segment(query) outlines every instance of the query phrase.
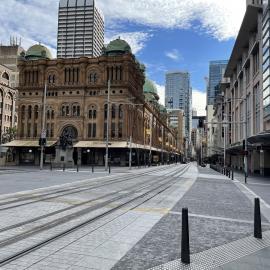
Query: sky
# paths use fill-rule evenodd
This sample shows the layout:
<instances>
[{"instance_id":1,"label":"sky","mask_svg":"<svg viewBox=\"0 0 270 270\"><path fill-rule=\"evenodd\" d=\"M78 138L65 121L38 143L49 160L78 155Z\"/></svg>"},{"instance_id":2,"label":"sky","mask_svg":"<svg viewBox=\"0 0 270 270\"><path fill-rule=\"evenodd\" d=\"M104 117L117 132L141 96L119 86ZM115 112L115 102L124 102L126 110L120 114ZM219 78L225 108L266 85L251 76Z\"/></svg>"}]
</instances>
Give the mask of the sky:
<instances>
[{"instance_id":1,"label":"sky","mask_svg":"<svg viewBox=\"0 0 270 270\"><path fill-rule=\"evenodd\" d=\"M148 77L155 82L160 96L160 102L164 104L165 88L165 74L169 71L182 70L190 72L193 92L193 107L198 111L198 115L205 115L206 97L206 87L205 78L209 73L209 61L229 59L233 46L245 12L245 0L121 0L95 0L105 16L105 44L119 36L129 42L133 52L140 61L146 65L146 72ZM59 0L12 0L6 1L0 0L0 42L8 45L11 35L22 39L22 44L25 49L38 42L48 46L55 57L56 53L57 17Z\"/></svg>"}]
</instances>

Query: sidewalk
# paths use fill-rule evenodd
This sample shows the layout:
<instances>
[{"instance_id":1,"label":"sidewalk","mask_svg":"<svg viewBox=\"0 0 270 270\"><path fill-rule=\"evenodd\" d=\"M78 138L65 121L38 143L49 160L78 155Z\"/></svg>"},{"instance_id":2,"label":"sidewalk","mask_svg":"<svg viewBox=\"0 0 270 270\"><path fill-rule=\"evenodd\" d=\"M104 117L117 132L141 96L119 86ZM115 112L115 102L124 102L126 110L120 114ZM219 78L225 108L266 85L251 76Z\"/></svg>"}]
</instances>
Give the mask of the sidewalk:
<instances>
[{"instance_id":1,"label":"sidewalk","mask_svg":"<svg viewBox=\"0 0 270 270\"><path fill-rule=\"evenodd\" d=\"M270 205L270 177L254 176L250 176L247 178L247 182L246 186L250 189L256 194L260 197ZM244 174L243 174L239 172L235 172L235 179L239 180L242 184L243 183L245 182L244 178Z\"/></svg>"},{"instance_id":2,"label":"sidewalk","mask_svg":"<svg viewBox=\"0 0 270 270\"><path fill-rule=\"evenodd\" d=\"M213 269L236 259L237 245L233 251L234 243L241 245L243 239L249 237L253 247L253 203L242 191L235 186L235 183L222 175L210 169L199 167L199 173L198 178L191 188L183 197L134 247L114 266L113 270L127 269L183 269ZM181 211L183 207L188 207L189 211L190 242L191 258L194 262L190 267L185 266L179 263L181 244ZM263 231L270 231L270 225L267 219L262 216L263 226ZM227 245L231 245L233 253L226 255ZM213 252L220 249L220 247L224 247L223 253L218 251L215 253ZM215 263L211 260L215 254ZM249 255L244 252L241 256ZM270 269L269 265L263 270ZM224 264L217 264L223 260ZM245 252L245 247L241 249ZM230 269L239 269L235 267ZM207 259L209 263L206 265Z\"/></svg>"}]
</instances>

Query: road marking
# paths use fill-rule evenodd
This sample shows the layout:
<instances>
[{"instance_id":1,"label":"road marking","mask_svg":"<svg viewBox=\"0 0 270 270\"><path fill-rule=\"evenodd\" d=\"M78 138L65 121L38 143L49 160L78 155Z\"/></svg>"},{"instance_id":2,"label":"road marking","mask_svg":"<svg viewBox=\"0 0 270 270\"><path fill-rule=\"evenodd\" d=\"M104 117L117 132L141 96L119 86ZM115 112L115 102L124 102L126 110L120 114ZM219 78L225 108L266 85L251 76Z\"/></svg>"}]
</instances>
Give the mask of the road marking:
<instances>
[{"instance_id":1,"label":"road marking","mask_svg":"<svg viewBox=\"0 0 270 270\"><path fill-rule=\"evenodd\" d=\"M204 215L195 214L189 213L189 216L192 217L198 217L207 219L220 220L234 222L245 223L249 224L253 224L255 222L252 220L247 220L235 219L223 217L212 216ZM181 212L171 211L170 210L169 214L178 215L182 215L182 213ZM261 223L264 225L270 225L270 223Z\"/></svg>"}]
</instances>

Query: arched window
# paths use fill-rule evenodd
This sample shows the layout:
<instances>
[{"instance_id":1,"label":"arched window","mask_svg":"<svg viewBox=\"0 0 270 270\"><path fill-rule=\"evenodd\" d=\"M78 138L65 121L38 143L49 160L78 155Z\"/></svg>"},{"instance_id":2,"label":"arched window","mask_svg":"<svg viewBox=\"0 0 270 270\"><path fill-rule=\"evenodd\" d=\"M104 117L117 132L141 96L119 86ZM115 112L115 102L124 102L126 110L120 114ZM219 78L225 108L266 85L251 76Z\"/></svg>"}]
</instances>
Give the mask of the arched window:
<instances>
[{"instance_id":1,"label":"arched window","mask_svg":"<svg viewBox=\"0 0 270 270\"><path fill-rule=\"evenodd\" d=\"M123 119L124 115L123 105L121 103L119 106L119 111L118 115L119 119Z\"/></svg>"},{"instance_id":2,"label":"arched window","mask_svg":"<svg viewBox=\"0 0 270 270\"><path fill-rule=\"evenodd\" d=\"M56 76L54 74L50 74L48 77L48 83L50 84L54 84L56 80Z\"/></svg>"},{"instance_id":3,"label":"arched window","mask_svg":"<svg viewBox=\"0 0 270 270\"><path fill-rule=\"evenodd\" d=\"M80 106L77 104L73 104L72 107L72 116L79 117L80 115Z\"/></svg>"},{"instance_id":4,"label":"arched window","mask_svg":"<svg viewBox=\"0 0 270 270\"><path fill-rule=\"evenodd\" d=\"M108 114L108 106L106 103L104 106L104 119L107 120Z\"/></svg>"},{"instance_id":5,"label":"arched window","mask_svg":"<svg viewBox=\"0 0 270 270\"><path fill-rule=\"evenodd\" d=\"M89 119L91 119L92 120L97 118L97 111L95 107L96 106L92 106L89 110L88 115Z\"/></svg>"},{"instance_id":6,"label":"arched window","mask_svg":"<svg viewBox=\"0 0 270 270\"><path fill-rule=\"evenodd\" d=\"M38 118L38 107L37 104L34 108L34 117L36 121Z\"/></svg>"},{"instance_id":7,"label":"arched window","mask_svg":"<svg viewBox=\"0 0 270 270\"><path fill-rule=\"evenodd\" d=\"M116 117L116 107L113 103L112 107L111 112L112 110L112 119L115 119Z\"/></svg>"},{"instance_id":8,"label":"arched window","mask_svg":"<svg viewBox=\"0 0 270 270\"><path fill-rule=\"evenodd\" d=\"M63 104L61 108L61 115L64 116L70 116L70 105L68 104Z\"/></svg>"},{"instance_id":9,"label":"arched window","mask_svg":"<svg viewBox=\"0 0 270 270\"><path fill-rule=\"evenodd\" d=\"M97 82L97 78L98 78L96 73L90 73L89 78L89 83L92 84L98 83Z\"/></svg>"},{"instance_id":10,"label":"arched window","mask_svg":"<svg viewBox=\"0 0 270 270\"><path fill-rule=\"evenodd\" d=\"M9 76L7 72L5 72L2 74L2 78L7 79L5 80L9 80Z\"/></svg>"},{"instance_id":11,"label":"arched window","mask_svg":"<svg viewBox=\"0 0 270 270\"><path fill-rule=\"evenodd\" d=\"M21 108L21 119L24 120L25 118L25 106L24 104Z\"/></svg>"},{"instance_id":12,"label":"arched window","mask_svg":"<svg viewBox=\"0 0 270 270\"><path fill-rule=\"evenodd\" d=\"M55 114L54 116L54 110L52 110L51 113L51 119L54 119Z\"/></svg>"},{"instance_id":13,"label":"arched window","mask_svg":"<svg viewBox=\"0 0 270 270\"><path fill-rule=\"evenodd\" d=\"M32 108L31 104L28 108L28 119L31 119L32 117Z\"/></svg>"}]
</instances>

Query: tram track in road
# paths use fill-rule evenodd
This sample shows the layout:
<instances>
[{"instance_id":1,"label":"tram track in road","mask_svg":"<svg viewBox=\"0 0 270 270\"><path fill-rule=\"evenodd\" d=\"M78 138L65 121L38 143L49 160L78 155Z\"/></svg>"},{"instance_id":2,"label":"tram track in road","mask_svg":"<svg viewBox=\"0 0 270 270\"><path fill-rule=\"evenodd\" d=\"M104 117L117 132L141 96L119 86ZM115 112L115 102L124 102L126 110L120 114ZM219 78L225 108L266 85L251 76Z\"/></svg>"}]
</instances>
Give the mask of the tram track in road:
<instances>
[{"instance_id":1,"label":"tram track in road","mask_svg":"<svg viewBox=\"0 0 270 270\"><path fill-rule=\"evenodd\" d=\"M176 183L180 174L184 174L189 167L189 164L173 172L171 172L167 175L161 176L163 180L155 179L146 185L138 184L136 191L134 190L93 206L87 208L72 214L74 216L66 216L57 220L48 223L42 226L37 227L16 236L13 236L2 241L0 241L0 248L5 248L20 241L25 240L32 236L42 232L47 231L57 226L59 226L70 221L81 217L86 214L96 210L105 208L103 212L92 217L88 218L88 217L83 221L68 228L61 232L24 249L16 253L1 259L0 262L0 266L5 265L23 256L48 244L94 222L102 218L139 200L142 200L128 210L133 209L168 189L175 183ZM110 206L113 202L117 206ZM109 206L109 209L106 207Z\"/></svg>"},{"instance_id":2,"label":"tram track in road","mask_svg":"<svg viewBox=\"0 0 270 270\"><path fill-rule=\"evenodd\" d=\"M67 211L72 210L85 205L90 204L96 201L98 201L117 194L123 192L127 191L143 183L144 180L143 179L140 183L136 183L135 185L130 186L127 188L121 189L117 191L113 192L111 192L102 196L97 197L68 207L49 213L35 218L12 225L2 228L0 228L0 233L6 232L6 231L18 228L37 221L56 215ZM148 175L144 176L146 175L140 175L140 177L147 177ZM156 179L155 179L150 183L156 182ZM173 170L173 172L169 172L168 174L173 173L175 172ZM149 184L149 183L150 182L146 183ZM1 244L1 239L0 242Z\"/></svg>"},{"instance_id":3,"label":"tram track in road","mask_svg":"<svg viewBox=\"0 0 270 270\"><path fill-rule=\"evenodd\" d=\"M1 199L0 202L0 212L5 210L9 210L15 208L28 205L39 202L45 201L62 197L69 195L80 193L86 191L93 189L98 188L117 183L120 183L126 181L131 180L135 177L134 176L138 177L142 176L161 171L165 169L168 169L168 167L165 168L152 170L153 171L148 171L137 174L138 173L134 174L130 175L131 174L120 176L122 177L116 176L112 176L113 179L109 179L109 180L102 183L103 184L93 183L88 183L83 185L77 186L78 184L75 186L67 188L41 194L26 195L15 199L13 200L9 200L5 202L1 202ZM17 204L16 203L20 202L24 202L26 203ZM8 206L6 207L2 207L1 209L1 206ZM11 204L16 204L14 205Z\"/></svg>"}]
</instances>

